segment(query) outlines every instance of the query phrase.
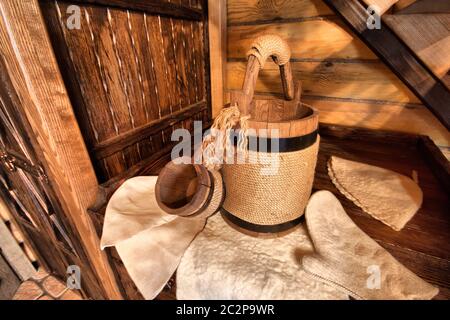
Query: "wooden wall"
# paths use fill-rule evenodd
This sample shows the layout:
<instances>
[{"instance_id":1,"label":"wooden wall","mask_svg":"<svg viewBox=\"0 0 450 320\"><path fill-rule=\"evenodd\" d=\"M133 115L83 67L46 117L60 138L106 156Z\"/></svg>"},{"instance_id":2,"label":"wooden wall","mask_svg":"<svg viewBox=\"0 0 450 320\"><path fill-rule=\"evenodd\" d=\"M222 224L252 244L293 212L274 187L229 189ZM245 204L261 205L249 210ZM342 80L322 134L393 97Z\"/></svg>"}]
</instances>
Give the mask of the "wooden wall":
<instances>
[{"instance_id":1,"label":"wooden wall","mask_svg":"<svg viewBox=\"0 0 450 320\"><path fill-rule=\"evenodd\" d=\"M321 122L424 134L430 136L446 155L450 159L450 134L417 98L344 24L321 0L228 0L227 11L228 34L227 51L227 91L241 88L246 64L246 53L253 39L258 36L267 33L277 33L289 42L292 50L291 60L295 78L303 81L303 101L319 109ZM267 93L281 93L282 89L279 80L277 66L271 61L260 74L256 91Z\"/></svg>"},{"instance_id":2,"label":"wooden wall","mask_svg":"<svg viewBox=\"0 0 450 320\"><path fill-rule=\"evenodd\" d=\"M208 53L205 0L178 0L155 2L136 2L89 0L75 1L81 9L80 29L67 29L66 22L72 13L69 9L71 2L47 0L41 2L41 7L59 64L84 138L100 183L104 182L170 145L172 131L177 128L193 129L193 120L207 121L211 116L209 94Z\"/></svg>"}]
</instances>

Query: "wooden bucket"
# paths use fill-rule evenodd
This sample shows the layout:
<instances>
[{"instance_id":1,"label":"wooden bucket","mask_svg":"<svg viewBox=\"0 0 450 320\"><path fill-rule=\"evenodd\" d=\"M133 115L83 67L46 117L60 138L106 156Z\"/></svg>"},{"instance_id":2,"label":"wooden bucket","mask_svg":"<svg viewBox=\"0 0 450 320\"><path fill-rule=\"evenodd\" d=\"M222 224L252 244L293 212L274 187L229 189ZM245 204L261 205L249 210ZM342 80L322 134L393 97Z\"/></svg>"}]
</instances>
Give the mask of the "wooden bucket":
<instances>
[{"instance_id":1,"label":"wooden bucket","mask_svg":"<svg viewBox=\"0 0 450 320\"><path fill-rule=\"evenodd\" d=\"M316 110L300 102L301 90L301 82L294 83L289 61L290 51L286 43L277 36L267 36L257 39L249 53L248 63L242 91L232 92L231 97L231 105L237 104L242 116L250 115L247 125L249 129L255 129L258 142L258 146L248 144L247 151L249 161L242 164L223 164L222 171L226 192L226 196L222 208L223 215L230 221L240 227L255 232L283 232L299 223L311 193L320 138L318 134L318 114ZM254 98L254 90L259 71L264 66L264 61L270 55L279 66L285 99L267 98ZM269 174L263 170L270 164L267 159L278 162L276 172ZM272 135L271 129L277 129L278 135ZM278 143L278 150L269 147ZM262 150L260 145L266 145L270 148ZM273 45L274 40L277 44Z\"/></svg>"},{"instance_id":2,"label":"wooden bucket","mask_svg":"<svg viewBox=\"0 0 450 320\"><path fill-rule=\"evenodd\" d=\"M201 215L207 217L218 210L223 201L223 183L222 178L219 172L210 172L203 165L191 164L190 159L182 162L172 160L162 169L158 177L155 188L155 194L156 200L160 208L169 214L184 216L197 216Z\"/></svg>"}]
</instances>

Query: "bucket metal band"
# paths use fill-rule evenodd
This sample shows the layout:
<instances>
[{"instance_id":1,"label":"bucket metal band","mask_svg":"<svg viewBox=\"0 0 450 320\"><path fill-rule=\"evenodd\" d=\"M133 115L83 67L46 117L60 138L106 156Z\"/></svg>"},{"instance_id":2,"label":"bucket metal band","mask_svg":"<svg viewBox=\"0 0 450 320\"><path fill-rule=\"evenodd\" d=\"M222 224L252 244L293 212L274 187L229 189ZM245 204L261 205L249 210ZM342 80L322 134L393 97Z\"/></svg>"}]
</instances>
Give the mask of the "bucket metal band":
<instances>
[{"instance_id":1,"label":"bucket metal band","mask_svg":"<svg viewBox=\"0 0 450 320\"><path fill-rule=\"evenodd\" d=\"M248 230L253 232L262 233L276 233L285 231L299 224L302 220L303 215L291 221L279 224L273 225L261 225L248 222L241 219L235 216L222 207L221 212L224 217L234 224L240 227Z\"/></svg>"},{"instance_id":2,"label":"bucket metal band","mask_svg":"<svg viewBox=\"0 0 450 320\"><path fill-rule=\"evenodd\" d=\"M249 140L247 148L250 151L272 153L277 153L290 152L297 151L308 148L316 142L318 134L318 129L308 134L302 136L285 138L269 138L256 136L248 136L248 140ZM238 138L237 133L232 136L235 145L237 144Z\"/></svg>"}]
</instances>

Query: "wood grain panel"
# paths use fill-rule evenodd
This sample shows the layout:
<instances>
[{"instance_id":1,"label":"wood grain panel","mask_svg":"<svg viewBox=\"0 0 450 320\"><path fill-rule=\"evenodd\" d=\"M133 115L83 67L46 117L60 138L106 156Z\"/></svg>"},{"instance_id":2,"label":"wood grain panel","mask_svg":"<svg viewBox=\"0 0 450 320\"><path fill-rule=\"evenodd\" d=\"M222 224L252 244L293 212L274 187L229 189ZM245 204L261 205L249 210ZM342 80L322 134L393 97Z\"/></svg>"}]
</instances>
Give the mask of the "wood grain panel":
<instances>
[{"instance_id":1,"label":"wood grain panel","mask_svg":"<svg viewBox=\"0 0 450 320\"><path fill-rule=\"evenodd\" d=\"M343 63L321 62L292 62L292 66L295 79L302 81L303 90L304 94L332 97L362 99L367 99L402 102L409 103L418 103L419 101L381 62L371 63ZM255 91L262 92L282 93L282 89L279 77L279 72L278 67L272 62L267 62L265 68L260 72ZM246 62L228 62L228 89L241 89L245 72Z\"/></svg>"},{"instance_id":2,"label":"wood grain panel","mask_svg":"<svg viewBox=\"0 0 450 320\"><path fill-rule=\"evenodd\" d=\"M196 88L198 88L196 96L197 100L201 101L205 99L207 95L206 91L205 68L205 62L202 58L205 49L204 45L204 27L203 23L192 23L191 26L192 33L191 33L193 40L194 44L193 51L194 59L195 77Z\"/></svg>"},{"instance_id":3,"label":"wood grain panel","mask_svg":"<svg viewBox=\"0 0 450 320\"><path fill-rule=\"evenodd\" d=\"M160 17L158 19L160 29L162 36L162 47L161 45L160 50L162 49L165 56L165 60L166 66L165 66L167 78L166 79L168 86L170 94L169 93L170 101L170 113L181 109L181 99L180 87L177 82L177 61L175 61L174 48L173 32L171 20L170 18Z\"/></svg>"},{"instance_id":4,"label":"wood grain panel","mask_svg":"<svg viewBox=\"0 0 450 320\"><path fill-rule=\"evenodd\" d=\"M253 38L264 33L278 33L288 42L292 49L292 59L295 76L302 80L306 97L318 97L320 111L326 112L325 119L331 123L342 121L346 124L381 129L385 127L389 129L427 134L431 135L444 151L443 147L450 145L442 125L428 112L416 106L418 99L391 71L381 64L375 54L350 30L345 26L341 18L335 17L324 1L311 1L305 0L287 1L228 0L228 38L227 89L237 89L241 88L244 72L242 63ZM263 71L261 75L267 77L260 80L257 90L281 92L281 86L278 80L278 73L271 71ZM340 113L331 113L333 107L345 109ZM229 90L225 97L225 103L229 102ZM404 107L404 103L413 104Z\"/></svg>"},{"instance_id":5,"label":"wood grain panel","mask_svg":"<svg viewBox=\"0 0 450 320\"><path fill-rule=\"evenodd\" d=\"M335 14L324 4L322 0L267 0L263 1L257 0L232 0L228 2L228 22L230 25L255 23L274 20L291 19L305 18L321 16L331 16Z\"/></svg>"},{"instance_id":6,"label":"wood grain panel","mask_svg":"<svg viewBox=\"0 0 450 320\"><path fill-rule=\"evenodd\" d=\"M383 20L407 45L429 68L447 87L450 91L450 77L447 75L450 69L450 14L410 14L406 15L387 15L383 16Z\"/></svg>"},{"instance_id":7,"label":"wood grain panel","mask_svg":"<svg viewBox=\"0 0 450 320\"><path fill-rule=\"evenodd\" d=\"M107 6L120 9L140 11L144 12L148 14L164 15L186 19L202 20L201 6L199 2L193 0L187 5L182 5L176 1L164 0L135 0L131 1L123 0L74 0L73 2L84 4L90 4L102 6Z\"/></svg>"},{"instance_id":8,"label":"wood grain panel","mask_svg":"<svg viewBox=\"0 0 450 320\"><path fill-rule=\"evenodd\" d=\"M315 96L306 94L302 96L302 101L312 106L319 111L319 122L324 123L338 125L352 126L371 129L381 129L390 130L408 133L415 133L419 132L430 137L439 148L446 158L450 160L450 133L434 116L425 106L416 103L410 104L376 100L369 100L345 98L333 98L321 96ZM225 101L229 102L230 90L225 93Z\"/></svg>"},{"instance_id":9,"label":"wood grain panel","mask_svg":"<svg viewBox=\"0 0 450 320\"><path fill-rule=\"evenodd\" d=\"M217 116L224 105L224 92L226 84L227 42L227 0L208 0L208 15L210 55L211 85L211 93L212 115L213 117Z\"/></svg>"},{"instance_id":10,"label":"wood grain panel","mask_svg":"<svg viewBox=\"0 0 450 320\"><path fill-rule=\"evenodd\" d=\"M277 34L287 41L292 51L292 59L303 59L307 58L318 59L368 59L375 60L377 59L371 50L356 37L353 36L346 26L337 18L331 19L287 23L280 21L269 24L263 24L247 26L229 26L228 31L228 58L244 58L251 45L252 41L258 36L269 33Z\"/></svg>"},{"instance_id":11,"label":"wood grain panel","mask_svg":"<svg viewBox=\"0 0 450 320\"><path fill-rule=\"evenodd\" d=\"M136 137L131 144L121 144L122 150L115 150L105 153L98 153L98 149L104 149L109 142L119 140L133 132L148 132L143 128L154 127L160 119L171 116L181 110L189 111L193 105L204 101L206 107L211 108L206 94L207 78L206 62L207 56L204 45L206 13L201 11L203 15L202 21L177 19L170 16L151 15L135 10L130 3L130 11L114 4L110 7L98 2L93 5L81 5L81 30L69 30L66 26L68 2L44 1L41 7L46 17L47 24L60 65L64 67L64 79L75 107L75 111L100 180L105 181L149 156L155 145L165 146L170 140L170 128L158 134L153 131L147 136ZM172 1L170 5L199 8L203 5L200 1L179 1Z\"/></svg>"},{"instance_id":12,"label":"wood grain panel","mask_svg":"<svg viewBox=\"0 0 450 320\"><path fill-rule=\"evenodd\" d=\"M411 133L420 132L431 137L438 146L445 146L450 145L450 134L446 128L439 122L425 106L417 104L406 105L384 102L357 101L348 99L329 99L318 97L307 96L303 96L303 101L308 104L319 110L320 118L320 122L340 125L362 127L373 129L383 128L389 130Z\"/></svg>"}]
</instances>

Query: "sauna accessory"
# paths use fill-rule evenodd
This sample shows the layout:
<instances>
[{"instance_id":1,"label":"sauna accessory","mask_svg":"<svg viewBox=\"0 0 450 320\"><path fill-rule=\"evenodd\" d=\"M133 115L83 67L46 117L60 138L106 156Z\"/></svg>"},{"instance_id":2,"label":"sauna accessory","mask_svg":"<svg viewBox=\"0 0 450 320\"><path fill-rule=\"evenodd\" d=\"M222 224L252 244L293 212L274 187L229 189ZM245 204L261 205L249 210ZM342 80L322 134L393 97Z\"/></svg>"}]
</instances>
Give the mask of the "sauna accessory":
<instances>
[{"instance_id":1,"label":"sauna accessory","mask_svg":"<svg viewBox=\"0 0 450 320\"><path fill-rule=\"evenodd\" d=\"M200 215L205 217L209 216L218 210L223 201L224 193L224 189L221 174L217 171L209 171L205 166L198 164L192 164L193 159L186 157L171 160L161 171L156 182L155 191L156 200L160 208L169 214L177 215L187 217L192 217Z\"/></svg>"},{"instance_id":2,"label":"sauna accessory","mask_svg":"<svg viewBox=\"0 0 450 320\"><path fill-rule=\"evenodd\" d=\"M314 254L308 254L303 257L302 262L303 269L334 287L339 288L354 298L359 299L383 299L387 300L398 299L402 300L409 299L430 299L437 295L439 290L416 275L401 264L387 251L360 229L356 225L347 214L338 199L330 191L319 191L312 195L307 207L305 215L307 229L315 250Z\"/></svg>"},{"instance_id":3,"label":"sauna accessory","mask_svg":"<svg viewBox=\"0 0 450 320\"><path fill-rule=\"evenodd\" d=\"M420 209L423 199L423 194L418 184L412 179L393 171L363 163L348 160L333 156L328 160L328 173L332 181L338 190L350 200L367 213L397 231L400 231L405 225L416 213Z\"/></svg>"},{"instance_id":4,"label":"sauna accessory","mask_svg":"<svg viewBox=\"0 0 450 320\"><path fill-rule=\"evenodd\" d=\"M318 125L318 112L311 107L300 102L301 83L293 81L289 60L290 50L286 42L278 36L266 35L256 39L250 50L245 78L242 90L231 93L231 107L223 109L213 124L212 129L225 131L231 128L239 129L239 139L235 150L244 152L246 159L245 163L225 163L221 166L226 192L222 212L227 219L240 227L256 232L280 232L288 229L299 223L305 207L311 193L319 144ZM260 70L270 55L279 66L285 99L270 98L262 99L254 96L256 81ZM226 139L224 149L230 148L230 140ZM207 156L205 166L211 165ZM210 147L206 138L206 151ZM268 149L261 149L264 144ZM252 139L258 143L252 144Z\"/></svg>"},{"instance_id":5,"label":"sauna accessory","mask_svg":"<svg viewBox=\"0 0 450 320\"><path fill-rule=\"evenodd\" d=\"M101 245L102 249L106 247L115 246L120 257L127 271L141 293L147 299L153 299L160 293L175 271L183 254L197 234L203 230L207 217L216 212L220 206L223 198L223 186L221 176L219 172L208 173L196 166L189 164L176 165L170 162L160 176L145 176L132 178L124 182L112 196L106 209ZM171 189L171 178L159 183L158 189L157 182L163 176L185 177L177 194L179 198L167 197L163 190L167 187ZM193 197L192 188L203 187L202 183L209 174L211 183L205 190L207 194L206 201L196 202L204 197ZM164 201L166 206L170 209L170 214L160 208L156 196L157 189L161 192L159 201ZM180 215L176 210L184 207L192 213L188 217ZM202 203L202 207L196 207L197 203ZM187 197L180 197L184 193Z\"/></svg>"}]
</instances>

